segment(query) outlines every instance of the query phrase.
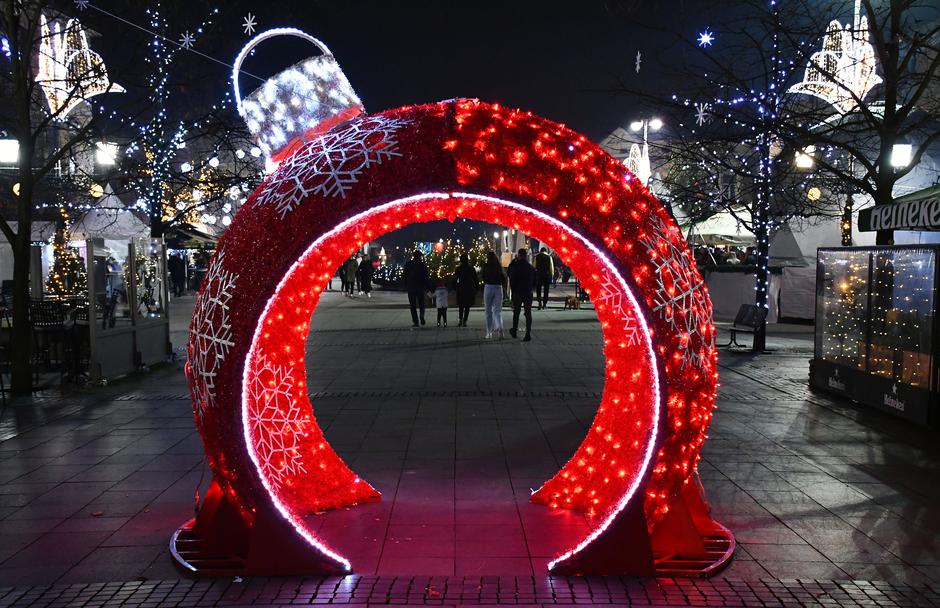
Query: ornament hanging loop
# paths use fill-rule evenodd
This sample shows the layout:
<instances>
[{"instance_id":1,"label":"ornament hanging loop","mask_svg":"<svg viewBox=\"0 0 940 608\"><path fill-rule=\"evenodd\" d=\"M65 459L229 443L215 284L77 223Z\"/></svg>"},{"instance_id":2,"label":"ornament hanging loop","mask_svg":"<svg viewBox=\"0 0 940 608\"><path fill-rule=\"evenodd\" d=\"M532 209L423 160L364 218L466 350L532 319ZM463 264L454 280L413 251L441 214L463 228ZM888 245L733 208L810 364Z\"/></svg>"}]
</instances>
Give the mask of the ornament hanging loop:
<instances>
[{"instance_id":1,"label":"ornament hanging loop","mask_svg":"<svg viewBox=\"0 0 940 608\"><path fill-rule=\"evenodd\" d=\"M244 46L236 58L233 68L232 81L235 98L239 114L244 114L239 79L244 61L253 50L264 41L278 36L292 36L306 40L318 47L322 54L332 56L332 53L325 43L304 31L294 28L274 28L258 34Z\"/></svg>"}]
</instances>

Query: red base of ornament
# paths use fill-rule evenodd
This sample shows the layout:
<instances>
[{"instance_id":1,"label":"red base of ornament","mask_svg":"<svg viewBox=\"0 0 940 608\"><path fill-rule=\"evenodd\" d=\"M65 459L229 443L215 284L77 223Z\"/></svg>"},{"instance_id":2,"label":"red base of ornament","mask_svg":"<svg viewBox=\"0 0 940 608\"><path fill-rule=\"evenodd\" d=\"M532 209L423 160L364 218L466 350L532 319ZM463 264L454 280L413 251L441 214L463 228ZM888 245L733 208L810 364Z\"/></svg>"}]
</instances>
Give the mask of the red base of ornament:
<instances>
[{"instance_id":1,"label":"red base of ornament","mask_svg":"<svg viewBox=\"0 0 940 608\"><path fill-rule=\"evenodd\" d=\"M170 551L178 567L190 574L198 576L229 576L242 575L261 576L327 574L348 574L345 564L319 555L299 537L296 531L290 529L283 519L268 511L256 511L249 522L230 501L214 480L198 516L182 525L173 535L170 542Z\"/></svg>"},{"instance_id":2,"label":"red base of ornament","mask_svg":"<svg viewBox=\"0 0 940 608\"><path fill-rule=\"evenodd\" d=\"M649 533L642 507L632 503L590 545L555 564L551 573L563 575L608 575L698 577L710 577L722 571L730 562L736 546L733 536L729 530L711 519L697 476L694 475L685 486L664 517L657 525L653 533Z\"/></svg>"}]
</instances>

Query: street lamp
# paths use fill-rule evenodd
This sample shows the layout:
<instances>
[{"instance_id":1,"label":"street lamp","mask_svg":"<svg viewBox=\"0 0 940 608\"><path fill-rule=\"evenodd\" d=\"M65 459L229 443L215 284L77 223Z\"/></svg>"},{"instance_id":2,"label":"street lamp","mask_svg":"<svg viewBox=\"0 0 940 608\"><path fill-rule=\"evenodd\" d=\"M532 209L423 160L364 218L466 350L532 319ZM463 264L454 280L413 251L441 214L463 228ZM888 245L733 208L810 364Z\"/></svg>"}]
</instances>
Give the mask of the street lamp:
<instances>
[{"instance_id":1,"label":"street lamp","mask_svg":"<svg viewBox=\"0 0 940 608\"><path fill-rule=\"evenodd\" d=\"M116 163L116 159L118 152L118 148L116 144L104 142L96 142L96 162L102 166L112 166Z\"/></svg>"},{"instance_id":2,"label":"street lamp","mask_svg":"<svg viewBox=\"0 0 940 608\"><path fill-rule=\"evenodd\" d=\"M892 148L891 157L890 161L893 168L905 168L911 163L912 157L912 144L894 144Z\"/></svg>"},{"instance_id":3,"label":"street lamp","mask_svg":"<svg viewBox=\"0 0 940 608\"><path fill-rule=\"evenodd\" d=\"M17 139L0 139L0 163L7 164L14 164L18 162L19 156L19 144Z\"/></svg>"},{"instance_id":4,"label":"street lamp","mask_svg":"<svg viewBox=\"0 0 940 608\"><path fill-rule=\"evenodd\" d=\"M812 169L815 164L815 160L814 156L815 152L815 145L809 145L795 155L795 164L797 168L807 170Z\"/></svg>"}]
</instances>

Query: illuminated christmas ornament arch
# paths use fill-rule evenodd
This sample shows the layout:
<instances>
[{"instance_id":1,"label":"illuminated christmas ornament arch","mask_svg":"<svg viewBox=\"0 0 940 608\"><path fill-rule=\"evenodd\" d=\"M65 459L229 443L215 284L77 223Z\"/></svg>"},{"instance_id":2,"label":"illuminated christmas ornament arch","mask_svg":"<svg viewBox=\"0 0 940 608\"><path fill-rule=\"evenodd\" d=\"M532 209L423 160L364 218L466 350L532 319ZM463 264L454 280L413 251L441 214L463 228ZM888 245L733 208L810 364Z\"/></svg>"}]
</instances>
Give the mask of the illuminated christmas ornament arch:
<instances>
[{"instance_id":1,"label":"illuminated christmas ornament arch","mask_svg":"<svg viewBox=\"0 0 940 608\"><path fill-rule=\"evenodd\" d=\"M676 571L683 556L710 563L712 570L727 560L734 545L728 533L709 518L694 471L713 407L717 376L711 308L705 287L679 231L658 201L618 162L579 135L533 114L465 99L358 117L299 147L244 205L221 241L198 300L192 328L187 369L193 391L194 411L214 475L213 487L199 516L174 537L175 556L195 570L277 573L350 570L341 548L326 546L306 520L309 514L381 498L376 491L343 463L318 428L307 393L304 349L310 318L326 280L357 245L410 223L464 217L508 225L543 240L562 255L591 293L604 334L605 388L594 423L572 459L533 495L533 502L587 512L595 523L593 531L574 547L562 547L549 567L558 573L633 574ZM206 555L231 555L227 567L206 565Z\"/></svg>"}]
</instances>

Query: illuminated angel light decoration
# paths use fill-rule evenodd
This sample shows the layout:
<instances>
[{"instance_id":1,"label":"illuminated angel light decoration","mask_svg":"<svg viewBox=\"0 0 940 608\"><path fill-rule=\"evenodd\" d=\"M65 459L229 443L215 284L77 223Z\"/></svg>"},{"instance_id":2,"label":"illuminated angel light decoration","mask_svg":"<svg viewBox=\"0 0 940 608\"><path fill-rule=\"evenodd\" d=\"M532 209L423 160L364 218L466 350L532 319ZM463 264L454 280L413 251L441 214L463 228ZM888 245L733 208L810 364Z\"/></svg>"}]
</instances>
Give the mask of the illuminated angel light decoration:
<instances>
[{"instance_id":1,"label":"illuminated angel light decoration","mask_svg":"<svg viewBox=\"0 0 940 608\"><path fill-rule=\"evenodd\" d=\"M592 529L574 546L559 546L549 568L556 573L630 574L677 573L671 565L682 554L714 571L729 560L734 546L730 533L709 518L695 468L716 401L717 363L710 303L690 251L665 209L626 167L576 132L527 112L472 100L455 100L356 117L327 134L381 122L398 125L393 132L396 154L362 168L341 197L317 187L326 171L308 171L310 162L326 167L343 160L344 148L328 148L305 163L289 161L243 205L219 243L217 256L239 280L226 303L232 344L212 376L215 404L195 417L213 473L213 485L197 519L181 527L172 543L178 563L198 572L206 556L230 555L234 543L239 549L230 572L280 574L351 571L356 566L319 534L311 514L381 499L379 493L339 458L318 426L306 376L305 351L311 318L327 281L341 262L364 243L408 224L464 218L502 224L545 241L572 268L592 297L604 335L605 382L596 417L574 456L532 495L533 503L585 512ZM267 192L295 179L302 197L285 214ZM363 140L373 153L389 143L386 133ZM186 367L195 400L199 399L197 369ZM219 297L211 283L199 294L199 303ZM201 327L199 304L192 327ZM193 331L191 347L202 339ZM656 274L667 271L666 285Z\"/></svg>"},{"instance_id":2,"label":"illuminated angel light decoration","mask_svg":"<svg viewBox=\"0 0 940 608\"><path fill-rule=\"evenodd\" d=\"M652 173L650 160L648 150L648 144L643 144L642 148L638 143L631 144L628 157L623 161L627 168L644 184L648 184Z\"/></svg>"},{"instance_id":3,"label":"illuminated angel light decoration","mask_svg":"<svg viewBox=\"0 0 940 608\"><path fill-rule=\"evenodd\" d=\"M874 50L869 40L870 34L867 16L863 15L860 0L856 0L853 23L843 26L837 19L830 22L823 40L823 50L813 53L806 68L803 81L790 87L789 93L801 93L816 96L832 105L841 115L851 112L882 79L877 74L877 62Z\"/></svg>"},{"instance_id":4,"label":"illuminated angel light decoration","mask_svg":"<svg viewBox=\"0 0 940 608\"><path fill-rule=\"evenodd\" d=\"M247 43L237 56L232 76L237 109L272 167L292 154L300 145L317 137L336 125L357 116L364 111L362 104L328 47L318 39L300 30L292 28L274 28L260 33ZM297 37L316 45L322 54L302 61L284 70L265 82L247 97L242 97L239 81L245 59L262 42L280 36Z\"/></svg>"},{"instance_id":5,"label":"illuminated angel light decoration","mask_svg":"<svg viewBox=\"0 0 940 608\"><path fill-rule=\"evenodd\" d=\"M105 93L122 93L126 90L110 80L104 61L100 55L90 49L85 28L76 19L70 19L63 24L55 20L48 20L44 15L40 15L40 44L38 54L38 68L35 79L43 91L51 113L57 120L63 120L76 106L92 97Z\"/></svg>"}]
</instances>

